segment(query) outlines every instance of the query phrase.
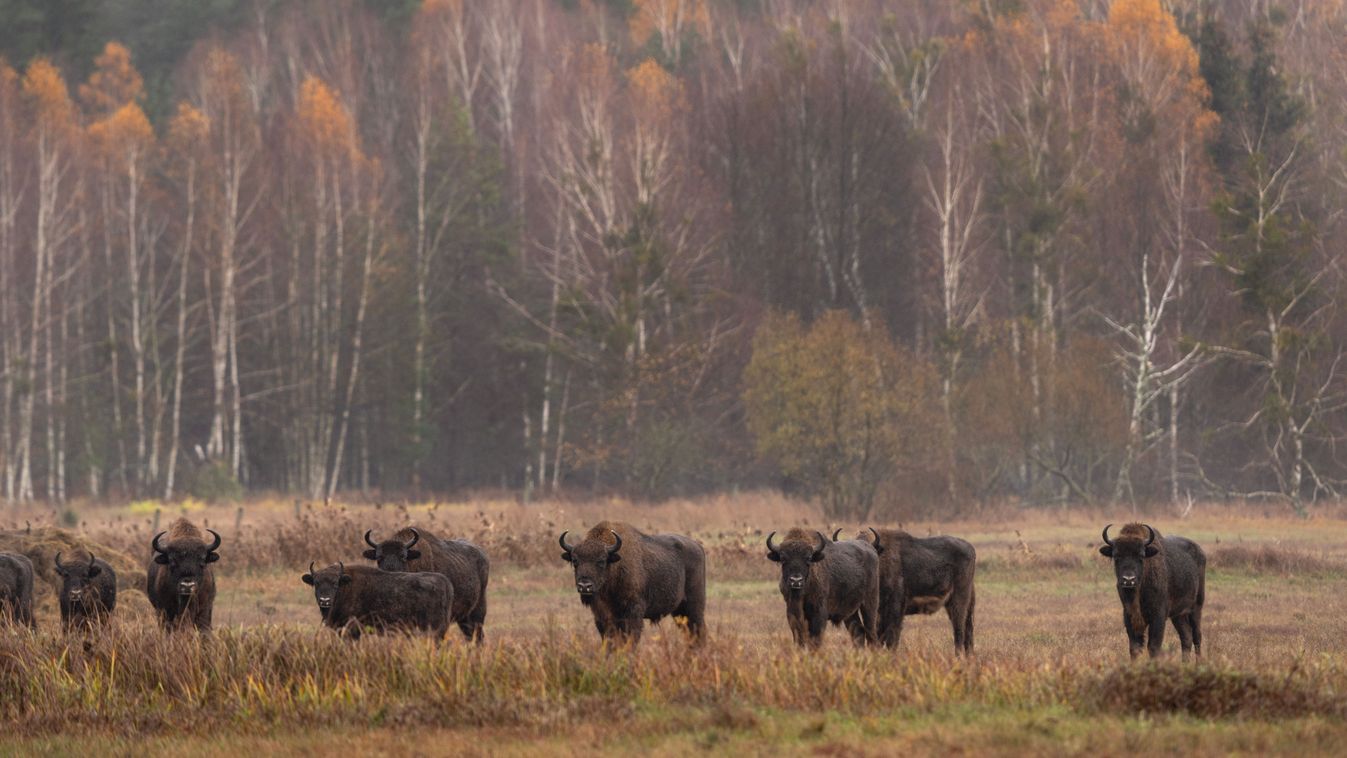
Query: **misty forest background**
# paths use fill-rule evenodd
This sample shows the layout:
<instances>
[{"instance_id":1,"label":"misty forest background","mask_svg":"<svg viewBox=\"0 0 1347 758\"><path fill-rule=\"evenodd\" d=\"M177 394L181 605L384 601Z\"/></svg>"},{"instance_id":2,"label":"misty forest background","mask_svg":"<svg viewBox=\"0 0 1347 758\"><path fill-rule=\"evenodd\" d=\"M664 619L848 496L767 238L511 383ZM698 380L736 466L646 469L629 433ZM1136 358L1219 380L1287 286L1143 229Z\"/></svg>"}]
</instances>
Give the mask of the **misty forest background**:
<instances>
[{"instance_id":1,"label":"misty forest background","mask_svg":"<svg viewBox=\"0 0 1347 758\"><path fill-rule=\"evenodd\" d=\"M1347 379L1342 251L1347 239L1347 5L1339 0L875 0L0 0L0 289L0 494L10 501L239 495L252 489L326 498L340 491L437 492L504 487L532 496L589 490L648 499L763 485L814 498L833 516L955 512L990 503L1155 502L1260 498L1301 512L1316 499L1336 498L1347 480Z\"/></svg>"}]
</instances>

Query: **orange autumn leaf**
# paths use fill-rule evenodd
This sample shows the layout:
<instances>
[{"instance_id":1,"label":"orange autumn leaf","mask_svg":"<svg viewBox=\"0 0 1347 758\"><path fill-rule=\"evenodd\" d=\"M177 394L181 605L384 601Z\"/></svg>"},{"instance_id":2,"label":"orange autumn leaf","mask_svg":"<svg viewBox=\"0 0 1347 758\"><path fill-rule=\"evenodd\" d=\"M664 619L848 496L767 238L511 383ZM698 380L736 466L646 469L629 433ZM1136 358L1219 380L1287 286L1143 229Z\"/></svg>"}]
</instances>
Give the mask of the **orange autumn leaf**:
<instances>
[{"instance_id":1,"label":"orange autumn leaf","mask_svg":"<svg viewBox=\"0 0 1347 758\"><path fill-rule=\"evenodd\" d=\"M298 122L302 135L322 152L333 155L347 152L358 154L354 126L352 118L333 90L318 78L310 75L302 82L297 111Z\"/></svg>"},{"instance_id":2,"label":"orange autumn leaf","mask_svg":"<svg viewBox=\"0 0 1347 758\"><path fill-rule=\"evenodd\" d=\"M122 106L139 100L143 95L143 79L132 64L130 51L118 42L108 42L102 53L95 60L95 69L87 82L78 88L79 97L92 112L99 115L112 113Z\"/></svg>"},{"instance_id":3,"label":"orange autumn leaf","mask_svg":"<svg viewBox=\"0 0 1347 758\"><path fill-rule=\"evenodd\" d=\"M94 123L89 129L89 135L96 147L103 153L111 157L116 155L131 156L145 150L154 139L153 129L141 108L134 103L126 103L109 116Z\"/></svg>"},{"instance_id":4,"label":"orange autumn leaf","mask_svg":"<svg viewBox=\"0 0 1347 758\"><path fill-rule=\"evenodd\" d=\"M659 122L669 118L683 107L683 95L681 83L654 60L649 58L626 72L636 113L647 122Z\"/></svg>"},{"instance_id":5,"label":"orange autumn leaf","mask_svg":"<svg viewBox=\"0 0 1347 758\"><path fill-rule=\"evenodd\" d=\"M22 90L33 110L36 129L49 132L63 132L71 129L75 126L74 109L66 83L59 70L45 58L36 58L28 67L22 80Z\"/></svg>"}]
</instances>

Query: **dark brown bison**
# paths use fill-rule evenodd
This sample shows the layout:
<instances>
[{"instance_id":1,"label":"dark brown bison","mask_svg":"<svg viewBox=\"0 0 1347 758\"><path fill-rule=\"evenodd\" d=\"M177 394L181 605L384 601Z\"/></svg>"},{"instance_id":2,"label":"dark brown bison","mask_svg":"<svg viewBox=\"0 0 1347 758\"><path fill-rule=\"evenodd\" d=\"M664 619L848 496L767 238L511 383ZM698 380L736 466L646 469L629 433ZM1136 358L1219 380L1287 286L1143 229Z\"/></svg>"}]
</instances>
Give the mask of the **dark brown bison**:
<instances>
[{"instance_id":1,"label":"dark brown bison","mask_svg":"<svg viewBox=\"0 0 1347 758\"><path fill-rule=\"evenodd\" d=\"M705 586L705 553L700 543L686 536L674 534L646 535L628 524L604 521L593 527L578 544L567 543L567 531L561 534L562 559L574 566L575 585L582 603L592 611L597 629L602 638L636 644L641 636L644 620L656 622L668 615L685 618L689 635L697 642L704 636Z\"/></svg>"},{"instance_id":2,"label":"dark brown bison","mask_svg":"<svg viewBox=\"0 0 1347 758\"><path fill-rule=\"evenodd\" d=\"M59 605L63 624L68 628L93 625L104 622L116 606L117 589L115 571L108 563L89 554L88 562L62 563L60 551L55 555L55 570L62 580L59 596Z\"/></svg>"},{"instance_id":3,"label":"dark brown bison","mask_svg":"<svg viewBox=\"0 0 1347 758\"><path fill-rule=\"evenodd\" d=\"M379 632L424 630L437 640L444 638L450 623L450 611L454 589L448 578L436 572L387 572L374 567L357 566L347 569L339 562L316 572L311 562L309 573L302 575L302 581L314 587L316 601L324 624L353 639L358 639L364 628L369 627Z\"/></svg>"},{"instance_id":4,"label":"dark brown bison","mask_svg":"<svg viewBox=\"0 0 1347 758\"><path fill-rule=\"evenodd\" d=\"M1112 559L1115 570L1118 594L1122 604L1124 628L1128 636L1131 658L1136 659L1145 644L1151 657L1160 656L1167 619L1171 621L1180 638L1183 659L1187 660L1191 651L1200 657L1202 640L1201 618L1205 597L1205 554L1195 542L1181 537L1163 537L1147 524L1131 523L1124 526L1116 538L1110 541L1108 534L1111 524L1103 529L1101 554Z\"/></svg>"},{"instance_id":5,"label":"dark brown bison","mask_svg":"<svg viewBox=\"0 0 1347 758\"><path fill-rule=\"evenodd\" d=\"M870 530L873 546L879 555L881 592L878 631L879 639L888 647L898 646L905 615L933 614L944 607L952 624L955 652L972 653L974 629L976 551L970 543L952 536L917 538L902 530Z\"/></svg>"},{"instance_id":6,"label":"dark brown bison","mask_svg":"<svg viewBox=\"0 0 1347 758\"><path fill-rule=\"evenodd\" d=\"M371 538L372 530L365 532L364 540L371 547L363 552L363 558L375 561L381 570L395 572L435 572L445 575L453 585L453 603L451 619L468 639L482 643L484 622L487 611L487 588L489 577L489 559L478 546L463 540L444 540L429 531L406 526L387 540L376 543Z\"/></svg>"},{"instance_id":7,"label":"dark brown bison","mask_svg":"<svg viewBox=\"0 0 1347 758\"><path fill-rule=\"evenodd\" d=\"M12 553L0 553L0 622L6 621L23 624L35 629L36 625L33 608L34 569L30 559L23 555Z\"/></svg>"},{"instance_id":8,"label":"dark brown bison","mask_svg":"<svg viewBox=\"0 0 1347 758\"><path fill-rule=\"evenodd\" d=\"M220 534L208 529L214 540L207 545L200 530L186 519L179 518L167 530L155 536L151 542L152 554L147 567L146 593L166 630L190 624L203 631L211 629L213 605L216 593L215 579L209 565L219 559Z\"/></svg>"},{"instance_id":9,"label":"dark brown bison","mask_svg":"<svg viewBox=\"0 0 1347 758\"><path fill-rule=\"evenodd\" d=\"M785 601L787 620L796 644L819 646L827 623L845 624L857 646L876 642L877 618L879 603L879 564L877 552L867 542L856 540L830 543L821 533L792 528L778 545L772 545L774 531L767 538L768 559L781 564L780 590Z\"/></svg>"}]
</instances>

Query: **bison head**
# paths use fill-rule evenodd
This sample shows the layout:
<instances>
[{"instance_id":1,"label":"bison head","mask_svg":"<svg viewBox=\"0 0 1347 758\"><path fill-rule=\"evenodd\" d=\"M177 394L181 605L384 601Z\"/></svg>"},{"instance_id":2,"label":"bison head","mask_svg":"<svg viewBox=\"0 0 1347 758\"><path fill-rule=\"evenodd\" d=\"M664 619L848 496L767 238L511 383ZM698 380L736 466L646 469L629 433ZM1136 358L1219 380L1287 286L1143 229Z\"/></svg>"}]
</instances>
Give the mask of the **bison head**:
<instances>
[{"instance_id":1,"label":"bison head","mask_svg":"<svg viewBox=\"0 0 1347 758\"><path fill-rule=\"evenodd\" d=\"M95 557L90 553L88 563L62 564L61 559L61 552L55 555L55 569L58 575L62 577L62 582L61 594L75 603L82 603L86 596L92 596L98 594L90 586L91 580L102 573L102 568L95 563Z\"/></svg>"},{"instance_id":2,"label":"bison head","mask_svg":"<svg viewBox=\"0 0 1347 758\"><path fill-rule=\"evenodd\" d=\"M1104 528L1102 536L1105 544L1100 547L1100 554L1113 559L1118 587L1122 589L1134 589L1138 587L1143 573L1144 559L1155 556L1160 550L1154 544L1156 537L1155 530L1148 525L1144 526L1150 535L1144 541L1139 537L1125 533L1116 540L1110 540L1107 534L1111 524Z\"/></svg>"},{"instance_id":3,"label":"bison head","mask_svg":"<svg viewBox=\"0 0 1347 758\"><path fill-rule=\"evenodd\" d=\"M375 561L379 569L392 572L408 572L408 563L421 558L422 552L413 548L420 539L418 531L414 528L408 527L413 537L407 542L397 539L389 539L376 544L371 538L372 530L368 530L363 537L371 549L363 551L363 557L369 560Z\"/></svg>"},{"instance_id":4,"label":"bison head","mask_svg":"<svg viewBox=\"0 0 1347 758\"><path fill-rule=\"evenodd\" d=\"M321 614L325 617L334 604L339 587L347 585L352 581L352 576L344 574L344 565L340 562L336 565L337 569L334 573L330 567L321 571L314 571L314 562L310 562L310 571L301 577L303 582L314 587L317 604Z\"/></svg>"},{"instance_id":5,"label":"bison head","mask_svg":"<svg viewBox=\"0 0 1347 758\"><path fill-rule=\"evenodd\" d=\"M816 542L812 542L796 529L778 545L773 546L772 541L775 531L767 536L768 559L780 563L782 568L781 588L783 592L797 592L803 590L813 564L822 560L828 543L826 539L821 533L815 532Z\"/></svg>"},{"instance_id":6,"label":"bison head","mask_svg":"<svg viewBox=\"0 0 1347 758\"><path fill-rule=\"evenodd\" d=\"M602 591L609 565L618 562L621 558L622 537L615 531L609 530L615 541L611 546L597 537L591 537L576 545L567 544L566 537L569 532L563 531L558 541L563 549L562 559L574 566L576 589L583 600L587 600Z\"/></svg>"},{"instance_id":7,"label":"bison head","mask_svg":"<svg viewBox=\"0 0 1347 758\"><path fill-rule=\"evenodd\" d=\"M176 589L180 596L190 596L196 592L204 578L208 564L219 560L217 550L222 541L219 534L208 529L214 540L209 546L195 539L175 541L164 546L159 543L166 532L158 533L151 542L155 562L166 567L169 580Z\"/></svg>"}]
</instances>

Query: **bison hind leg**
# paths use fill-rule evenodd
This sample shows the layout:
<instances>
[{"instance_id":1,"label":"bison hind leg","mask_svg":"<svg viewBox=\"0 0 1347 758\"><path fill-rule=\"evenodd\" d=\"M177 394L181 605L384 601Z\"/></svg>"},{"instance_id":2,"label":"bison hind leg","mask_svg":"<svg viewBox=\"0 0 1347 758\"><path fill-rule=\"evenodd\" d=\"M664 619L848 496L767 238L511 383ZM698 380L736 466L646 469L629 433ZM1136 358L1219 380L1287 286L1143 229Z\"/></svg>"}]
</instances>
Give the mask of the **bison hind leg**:
<instances>
[{"instance_id":1,"label":"bison hind leg","mask_svg":"<svg viewBox=\"0 0 1347 758\"><path fill-rule=\"evenodd\" d=\"M1171 620L1176 632L1179 635L1183 661L1188 661L1193 647L1193 638L1192 617L1190 612L1173 618Z\"/></svg>"}]
</instances>

